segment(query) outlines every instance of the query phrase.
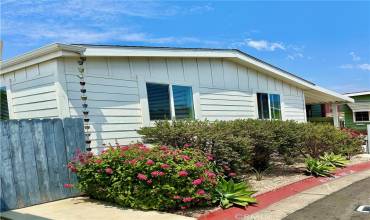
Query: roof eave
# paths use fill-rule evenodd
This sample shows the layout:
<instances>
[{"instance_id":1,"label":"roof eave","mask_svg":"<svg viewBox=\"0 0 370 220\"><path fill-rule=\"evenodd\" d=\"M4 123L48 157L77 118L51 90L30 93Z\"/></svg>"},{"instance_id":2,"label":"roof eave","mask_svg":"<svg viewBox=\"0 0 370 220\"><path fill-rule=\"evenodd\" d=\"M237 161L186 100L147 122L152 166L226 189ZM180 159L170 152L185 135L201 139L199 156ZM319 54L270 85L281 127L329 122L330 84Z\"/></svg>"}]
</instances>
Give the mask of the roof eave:
<instances>
[{"instance_id":1,"label":"roof eave","mask_svg":"<svg viewBox=\"0 0 370 220\"><path fill-rule=\"evenodd\" d=\"M1 71L0 75L12 71L19 68L11 68L16 66L19 64L23 63L51 54L55 54L55 56L48 56L54 58L60 56L67 55L70 53L57 53L55 52L59 52L63 51L72 53L69 55L77 55L83 53L85 50L85 48L80 46L75 46L64 44L57 43L53 43L29 52L15 57L9 60L2 63L1 66Z\"/></svg>"}]
</instances>

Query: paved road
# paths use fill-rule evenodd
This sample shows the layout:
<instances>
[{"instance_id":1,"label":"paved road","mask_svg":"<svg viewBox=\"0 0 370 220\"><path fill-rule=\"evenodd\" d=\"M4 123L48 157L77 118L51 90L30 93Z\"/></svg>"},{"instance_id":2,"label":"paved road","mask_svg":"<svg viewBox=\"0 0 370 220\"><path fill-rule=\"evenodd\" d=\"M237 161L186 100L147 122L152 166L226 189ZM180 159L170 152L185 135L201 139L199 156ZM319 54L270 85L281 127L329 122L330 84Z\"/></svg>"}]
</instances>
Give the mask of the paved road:
<instances>
[{"instance_id":1,"label":"paved road","mask_svg":"<svg viewBox=\"0 0 370 220\"><path fill-rule=\"evenodd\" d=\"M341 220L370 220L370 214L359 213L354 211L357 207L357 206L365 204L370 205L370 178L368 178L354 183L341 190L327 196L287 216L284 220Z\"/></svg>"}]
</instances>

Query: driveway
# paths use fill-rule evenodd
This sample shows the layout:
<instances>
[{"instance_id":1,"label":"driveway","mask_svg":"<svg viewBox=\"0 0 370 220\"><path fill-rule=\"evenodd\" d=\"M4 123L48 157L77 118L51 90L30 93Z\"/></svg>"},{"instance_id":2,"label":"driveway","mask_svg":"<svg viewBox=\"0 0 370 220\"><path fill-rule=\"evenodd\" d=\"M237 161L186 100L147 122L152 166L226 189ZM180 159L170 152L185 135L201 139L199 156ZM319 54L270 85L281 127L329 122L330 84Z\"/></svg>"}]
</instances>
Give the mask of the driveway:
<instances>
[{"instance_id":1,"label":"driveway","mask_svg":"<svg viewBox=\"0 0 370 220\"><path fill-rule=\"evenodd\" d=\"M344 188L309 205L304 208L293 213L284 218L286 220L313 220L322 219L329 220L333 219L338 220L366 220L370 219L370 214L362 213L354 211L359 205L370 205L370 178L368 178L357 182L356 182Z\"/></svg>"},{"instance_id":2,"label":"driveway","mask_svg":"<svg viewBox=\"0 0 370 220\"><path fill-rule=\"evenodd\" d=\"M153 211L142 211L118 207L111 204L89 199L85 197L76 197L47 203L1 213L0 216L5 217L5 219L20 220L47 220L51 219L56 220L99 220L103 219L112 220L195 220L192 218L168 213Z\"/></svg>"}]
</instances>

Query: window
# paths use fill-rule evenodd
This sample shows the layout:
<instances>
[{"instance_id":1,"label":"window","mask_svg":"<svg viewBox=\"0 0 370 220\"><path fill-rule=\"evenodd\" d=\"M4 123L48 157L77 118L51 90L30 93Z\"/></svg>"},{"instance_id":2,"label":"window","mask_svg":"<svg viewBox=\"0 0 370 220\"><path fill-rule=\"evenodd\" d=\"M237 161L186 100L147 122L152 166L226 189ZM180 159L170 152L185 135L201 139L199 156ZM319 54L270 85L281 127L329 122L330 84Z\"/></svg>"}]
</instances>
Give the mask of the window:
<instances>
[{"instance_id":1,"label":"window","mask_svg":"<svg viewBox=\"0 0 370 220\"><path fill-rule=\"evenodd\" d=\"M180 119L194 119L194 112L192 94L192 88L187 86L183 86L173 85L170 91L170 85L164 84L146 83L149 108L150 120L168 120L173 118ZM173 106L171 106L171 100L173 100Z\"/></svg>"},{"instance_id":2,"label":"window","mask_svg":"<svg viewBox=\"0 0 370 220\"><path fill-rule=\"evenodd\" d=\"M169 91L169 87L168 85L158 84L147 83L146 85L147 89L148 102L149 106L150 120L156 120L171 119L170 102Z\"/></svg>"},{"instance_id":3,"label":"window","mask_svg":"<svg viewBox=\"0 0 370 220\"><path fill-rule=\"evenodd\" d=\"M354 117L356 122L365 122L369 121L369 112L363 111L365 112L354 112L354 116L356 117Z\"/></svg>"},{"instance_id":4,"label":"window","mask_svg":"<svg viewBox=\"0 0 370 220\"><path fill-rule=\"evenodd\" d=\"M191 87L183 86L177 86L173 85L172 88L174 103L175 115L176 119L194 119L193 99L192 98L192 89Z\"/></svg>"},{"instance_id":5,"label":"window","mask_svg":"<svg viewBox=\"0 0 370 220\"><path fill-rule=\"evenodd\" d=\"M0 87L0 120L5 120L9 119L8 107L7 98L6 88L4 87Z\"/></svg>"},{"instance_id":6,"label":"window","mask_svg":"<svg viewBox=\"0 0 370 220\"><path fill-rule=\"evenodd\" d=\"M276 94L271 94L269 95L270 99L270 103L271 119L281 119L281 110L280 99L280 95Z\"/></svg>"},{"instance_id":7,"label":"window","mask_svg":"<svg viewBox=\"0 0 370 220\"><path fill-rule=\"evenodd\" d=\"M281 112L280 95L276 94L258 93L257 94L258 113L259 119L281 119Z\"/></svg>"}]
</instances>

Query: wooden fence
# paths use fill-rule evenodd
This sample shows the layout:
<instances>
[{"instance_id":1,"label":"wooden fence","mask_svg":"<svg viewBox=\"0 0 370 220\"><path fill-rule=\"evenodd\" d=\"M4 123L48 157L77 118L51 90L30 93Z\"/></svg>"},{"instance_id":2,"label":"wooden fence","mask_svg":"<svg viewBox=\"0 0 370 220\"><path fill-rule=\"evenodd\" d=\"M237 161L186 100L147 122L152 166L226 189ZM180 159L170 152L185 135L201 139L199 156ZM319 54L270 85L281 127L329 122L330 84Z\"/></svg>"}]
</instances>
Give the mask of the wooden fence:
<instances>
[{"instance_id":1,"label":"wooden fence","mask_svg":"<svg viewBox=\"0 0 370 220\"><path fill-rule=\"evenodd\" d=\"M9 210L61 199L78 195L78 190L64 188L65 183L76 183L76 176L67 170L67 163L74 155L77 149L83 151L85 147L84 140L83 123L82 119L76 118L67 118L65 119L34 119L14 120L0 121L0 135L1 141L0 145L1 163L1 183L0 187L1 211Z\"/></svg>"}]
</instances>

